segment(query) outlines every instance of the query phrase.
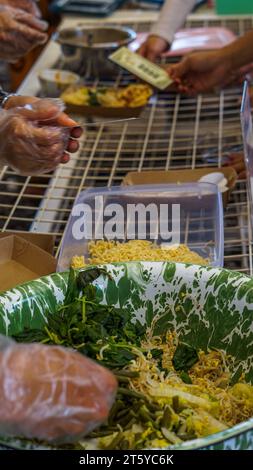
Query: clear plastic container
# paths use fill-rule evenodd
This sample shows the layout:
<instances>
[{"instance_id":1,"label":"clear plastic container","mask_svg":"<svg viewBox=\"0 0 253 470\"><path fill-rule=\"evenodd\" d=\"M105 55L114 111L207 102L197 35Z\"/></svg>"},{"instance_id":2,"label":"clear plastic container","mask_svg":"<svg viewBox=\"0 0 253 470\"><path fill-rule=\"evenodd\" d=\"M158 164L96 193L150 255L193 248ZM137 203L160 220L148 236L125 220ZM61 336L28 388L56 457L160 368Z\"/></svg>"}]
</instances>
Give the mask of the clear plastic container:
<instances>
[{"instance_id":1,"label":"clear plastic container","mask_svg":"<svg viewBox=\"0 0 253 470\"><path fill-rule=\"evenodd\" d=\"M250 218L251 228L250 239L252 243L253 237L253 125L252 114L251 99L249 91L249 86L247 81L245 81L244 86L242 101L241 110L241 120L242 132L244 151L244 157L247 176L247 184L249 203Z\"/></svg>"},{"instance_id":2,"label":"clear plastic container","mask_svg":"<svg viewBox=\"0 0 253 470\"><path fill-rule=\"evenodd\" d=\"M221 195L218 191L217 186L209 183L192 183L188 184L146 185L90 189L80 193L74 204L64 235L58 262L58 272L69 268L72 257L84 255L87 261L89 259L88 244L91 240L106 239L113 239L121 242L133 239L140 239L152 241L159 245L168 246L180 244L184 244L204 258L208 258L211 266L223 266L224 239L223 222L223 208Z\"/></svg>"},{"instance_id":3,"label":"clear plastic container","mask_svg":"<svg viewBox=\"0 0 253 470\"><path fill-rule=\"evenodd\" d=\"M169 51L165 52L162 56L169 57L176 57L181 56L196 50L202 50L219 49L233 42L236 38L235 34L227 28L219 27L204 27L200 28L183 29L176 32L172 45ZM128 47L133 51L139 50L140 45L148 38L148 33L138 33L136 39Z\"/></svg>"}]
</instances>

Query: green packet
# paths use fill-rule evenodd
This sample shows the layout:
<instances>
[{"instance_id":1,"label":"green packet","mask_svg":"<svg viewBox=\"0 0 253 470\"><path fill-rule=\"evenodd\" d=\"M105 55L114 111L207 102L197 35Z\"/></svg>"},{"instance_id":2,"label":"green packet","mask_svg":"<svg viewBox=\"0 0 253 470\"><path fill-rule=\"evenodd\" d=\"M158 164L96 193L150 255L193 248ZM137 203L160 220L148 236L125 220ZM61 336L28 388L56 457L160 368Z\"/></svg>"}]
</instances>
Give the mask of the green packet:
<instances>
[{"instance_id":1,"label":"green packet","mask_svg":"<svg viewBox=\"0 0 253 470\"><path fill-rule=\"evenodd\" d=\"M161 90L165 89L173 82L165 70L148 60L144 58L138 54L131 51L127 47L122 47L115 52L110 55L109 59L121 67L127 70L149 84Z\"/></svg>"}]
</instances>

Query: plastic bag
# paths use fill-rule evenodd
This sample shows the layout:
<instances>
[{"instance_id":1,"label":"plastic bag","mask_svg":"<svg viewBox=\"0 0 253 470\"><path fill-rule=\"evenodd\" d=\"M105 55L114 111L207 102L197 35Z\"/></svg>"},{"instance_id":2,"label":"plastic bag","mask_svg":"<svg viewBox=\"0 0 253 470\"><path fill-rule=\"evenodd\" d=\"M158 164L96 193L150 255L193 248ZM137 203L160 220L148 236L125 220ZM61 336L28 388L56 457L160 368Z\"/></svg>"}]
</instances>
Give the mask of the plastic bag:
<instances>
[{"instance_id":1,"label":"plastic bag","mask_svg":"<svg viewBox=\"0 0 253 470\"><path fill-rule=\"evenodd\" d=\"M75 351L59 346L50 346L39 344L17 344L12 340L0 335L0 436L22 436L30 439L34 438L56 443L68 443L79 439L105 421L108 415L116 393L117 385L116 379L111 372Z\"/></svg>"},{"instance_id":2,"label":"plastic bag","mask_svg":"<svg viewBox=\"0 0 253 470\"><path fill-rule=\"evenodd\" d=\"M71 128L63 127L57 124L57 118L64 108L63 104L60 100L46 99L42 99L20 107L11 108L0 112L0 158L3 164L10 166L13 169L23 175L34 175L48 172L54 170L58 164L62 162L62 156L67 148L70 135Z\"/></svg>"},{"instance_id":3,"label":"plastic bag","mask_svg":"<svg viewBox=\"0 0 253 470\"><path fill-rule=\"evenodd\" d=\"M31 14L32 15L40 18L41 17L41 13L37 4L36 3L37 0L1 0L1 5L5 5L13 8L17 8L25 11Z\"/></svg>"},{"instance_id":4,"label":"plastic bag","mask_svg":"<svg viewBox=\"0 0 253 470\"><path fill-rule=\"evenodd\" d=\"M0 52L0 58L9 62L13 62L22 57L36 46L43 44L47 41L48 36L45 32L48 27L48 22L43 21L29 13L20 9L0 4L0 41L1 45Z\"/></svg>"}]
</instances>

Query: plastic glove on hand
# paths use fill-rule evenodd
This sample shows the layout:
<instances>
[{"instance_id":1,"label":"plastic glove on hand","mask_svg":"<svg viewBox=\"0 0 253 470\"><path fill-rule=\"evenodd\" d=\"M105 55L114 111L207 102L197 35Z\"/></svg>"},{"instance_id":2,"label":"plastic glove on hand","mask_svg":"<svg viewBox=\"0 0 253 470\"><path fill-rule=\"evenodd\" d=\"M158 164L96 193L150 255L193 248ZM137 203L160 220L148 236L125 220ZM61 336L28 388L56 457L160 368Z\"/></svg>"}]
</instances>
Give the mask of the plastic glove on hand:
<instances>
[{"instance_id":1,"label":"plastic glove on hand","mask_svg":"<svg viewBox=\"0 0 253 470\"><path fill-rule=\"evenodd\" d=\"M69 156L67 152L75 152L78 148L78 142L74 139L80 137L82 131L77 126L75 122L62 112L63 104L60 100L41 99L25 97L14 97L9 100L8 99L6 109L0 113L0 156L4 164L8 165L21 174L26 175L35 175L48 172L53 170L57 167L59 163L65 163L69 160Z\"/></svg>"},{"instance_id":2,"label":"plastic glove on hand","mask_svg":"<svg viewBox=\"0 0 253 470\"><path fill-rule=\"evenodd\" d=\"M13 62L15 61L37 46L45 43L47 39L47 35L45 32L48 27L47 23L22 10L0 5L0 58L9 62Z\"/></svg>"},{"instance_id":3,"label":"plastic glove on hand","mask_svg":"<svg viewBox=\"0 0 253 470\"><path fill-rule=\"evenodd\" d=\"M75 441L87 434L106 420L115 397L117 386L116 379L112 373L79 353L59 346L48 346L40 344L18 344L8 338L0 337L0 436L20 436L30 439L35 438L49 442L66 443Z\"/></svg>"},{"instance_id":4,"label":"plastic glove on hand","mask_svg":"<svg viewBox=\"0 0 253 470\"><path fill-rule=\"evenodd\" d=\"M0 6L4 5L23 10L29 13L34 16L38 17L39 18L41 17L41 13L39 8L35 0L0 0Z\"/></svg>"}]
</instances>

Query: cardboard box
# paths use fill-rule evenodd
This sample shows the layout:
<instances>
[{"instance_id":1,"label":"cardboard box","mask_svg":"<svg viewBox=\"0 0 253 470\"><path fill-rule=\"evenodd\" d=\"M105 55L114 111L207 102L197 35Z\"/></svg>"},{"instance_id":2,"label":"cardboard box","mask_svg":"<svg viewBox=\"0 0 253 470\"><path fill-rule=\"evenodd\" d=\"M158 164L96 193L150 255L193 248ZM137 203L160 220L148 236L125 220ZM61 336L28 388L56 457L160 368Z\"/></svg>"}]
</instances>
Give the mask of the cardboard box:
<instances>
[{"instance_id":1,"label":"cardboard box","mask_svg":"<svg viewBox=\"0 0 253 470\"><path fill-rule=\"evenodd\" d=\"M161 184L176 184L185 183L196 182L203 176L215 172L219 172L223 173L228 182L227 185L229 189L222 194L224 208L228 204L229 198L231 192L235 186L237 179L237 175L235 170L231 167L225 167L221 168L213 167L205 167L207 168L190 169L178 170L158 171L154 171L132 172L127 173L123 180L122 185Z\"/></svg>"},{"instance_id":2,"label":"cardboard box","mask_svg":"<svg viewBox=\"0 0 253 470\"><path fill-rule=\"evenodd\" d=\"M16 235L19 237L23 238L28 241L39 247L43 250L51 254L55 253L54 252L55 240L56 237L54 235L43 233L24 232L20 231L3 231L5 232L0 232L0 239L8 237L6 236Z\"/></svg>"},{"instance_id":3,"label":"cardboard box","mask_svg":"<svg viewBox=\"0 0 253 470\"><path fill-rule=\"evenodd\" d=\"M29 241L15 235L3 237L0 240L0 291L4 291L14 287L19 284L38 278L38 277L50 274L56 271L56 259L48 253Z\"/></svg>"}]
</instances>

